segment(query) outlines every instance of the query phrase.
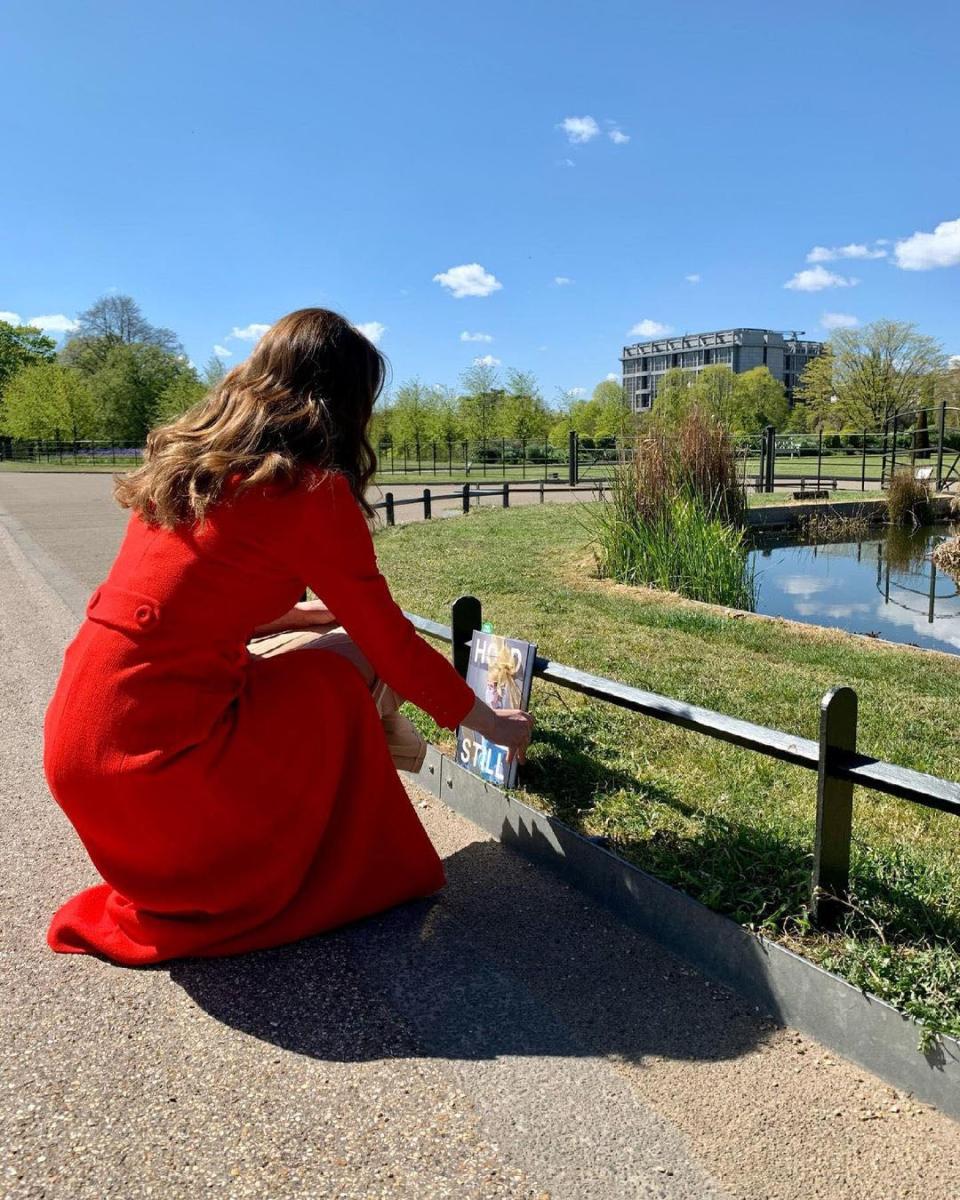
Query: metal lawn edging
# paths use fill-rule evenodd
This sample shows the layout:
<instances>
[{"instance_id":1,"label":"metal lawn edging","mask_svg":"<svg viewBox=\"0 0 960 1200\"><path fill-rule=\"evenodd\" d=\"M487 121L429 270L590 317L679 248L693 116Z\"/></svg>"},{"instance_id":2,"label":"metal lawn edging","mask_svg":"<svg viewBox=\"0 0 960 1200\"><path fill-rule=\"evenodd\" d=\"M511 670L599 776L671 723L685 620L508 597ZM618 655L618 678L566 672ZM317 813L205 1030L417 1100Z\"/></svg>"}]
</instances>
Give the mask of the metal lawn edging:
<instances>
[{"instance_id":1,"label":"metal lawn edging","mask_svg":"<svg viewBox=\"0 0 960 1200\"><path fill-rule=\"evenodd\" d=\"M555 870L565 880L617 914L619 918L747 1001L760 1014L806 1033L841 1056L880 1076L892 1085L960 1120L960 1041L938 1034L931 1049L922 1054L918 1048L922 1027L910 1017L780 945L754 933L650 875L556 819L538 811L471 774L431 745L416 783L508 847Z\"/></svg>"}]
</instances>

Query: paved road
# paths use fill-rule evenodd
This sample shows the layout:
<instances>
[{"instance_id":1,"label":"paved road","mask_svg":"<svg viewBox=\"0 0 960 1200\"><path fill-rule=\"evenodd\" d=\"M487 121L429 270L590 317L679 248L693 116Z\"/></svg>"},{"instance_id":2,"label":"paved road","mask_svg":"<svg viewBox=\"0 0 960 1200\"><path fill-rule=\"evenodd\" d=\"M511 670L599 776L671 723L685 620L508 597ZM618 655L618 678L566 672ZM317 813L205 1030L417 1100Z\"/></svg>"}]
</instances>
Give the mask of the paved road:
<instances>
[{"instance_id":1,"label":"paved road","mask_svg":"<svg viewBox=\"0 0 960 1200\"><path fill-rule=\"evenodd\" d=\"M853 1198L955 1198L960 1168L958 1126L791 1032L776 1028L552 876L501 847L433 799L416 793L417 809L447 864L449 884L443 896L296 946L220 961L185 961L141 972L47 951L42 935L55 904L96 877L79 844L45 789L39 767L41 718L82 605L109 565L125 521L83 477L0 476L0 866L4 903L0 965L0 1168L4 1197L55 1200L224 1197L580 1198Z\"/></svg>"}]
</instances>

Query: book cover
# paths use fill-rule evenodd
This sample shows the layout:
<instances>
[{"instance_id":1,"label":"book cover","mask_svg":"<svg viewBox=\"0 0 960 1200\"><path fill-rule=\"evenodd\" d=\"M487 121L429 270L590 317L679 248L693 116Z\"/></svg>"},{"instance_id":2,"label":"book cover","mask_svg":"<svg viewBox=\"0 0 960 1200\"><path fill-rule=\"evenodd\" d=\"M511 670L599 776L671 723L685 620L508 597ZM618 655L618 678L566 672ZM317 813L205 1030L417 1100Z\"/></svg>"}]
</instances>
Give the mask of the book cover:
<instances>
[{"instance_id":1,"label":"book cover","mask_svg":"<svg viewBox=\"0 0 960 1200\"><path fill-rule=\"evenodd\" d=\"M466 679L476 695L494 709L528 709L537 646L528 642L483 631L474 631L470 645L470 658ZM507 765L507 749L489 741L465 726L458 729L457 760L462 767L497 787L515 787L518 767L517 759Z\"/></svg>"}]
</instances>

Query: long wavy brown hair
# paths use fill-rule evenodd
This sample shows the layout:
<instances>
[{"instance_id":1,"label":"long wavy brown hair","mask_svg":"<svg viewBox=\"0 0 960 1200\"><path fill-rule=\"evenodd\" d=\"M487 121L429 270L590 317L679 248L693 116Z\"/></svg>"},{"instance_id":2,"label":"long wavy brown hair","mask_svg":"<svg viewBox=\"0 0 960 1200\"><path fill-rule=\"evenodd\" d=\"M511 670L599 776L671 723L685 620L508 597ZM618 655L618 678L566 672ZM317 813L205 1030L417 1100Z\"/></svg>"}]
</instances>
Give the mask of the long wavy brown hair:
<instances>
[{"instance_id":1,"label":"long wavy brown hair","mask_svg":"<svg viewBox=\"0 0 960 1200\"><path fill-rule=\"evenodd\" d=\"M345 475L357 500L369 517L373 513L363 494L376 468L376 457L367 433L374 404L385 382L386 364L377 348L342 316L320 307L294 311L276 322L262 337L247 360L229 371L201 401L175 420L149 432L142 466L116 479L114 494L121 506L135 510L150 523L170 528L185 522L203 521L209 508L222 497L227 479L238 472L237 493L261 483L295 487L308 467L337 470Z\"/></svg>"}]
</instances>

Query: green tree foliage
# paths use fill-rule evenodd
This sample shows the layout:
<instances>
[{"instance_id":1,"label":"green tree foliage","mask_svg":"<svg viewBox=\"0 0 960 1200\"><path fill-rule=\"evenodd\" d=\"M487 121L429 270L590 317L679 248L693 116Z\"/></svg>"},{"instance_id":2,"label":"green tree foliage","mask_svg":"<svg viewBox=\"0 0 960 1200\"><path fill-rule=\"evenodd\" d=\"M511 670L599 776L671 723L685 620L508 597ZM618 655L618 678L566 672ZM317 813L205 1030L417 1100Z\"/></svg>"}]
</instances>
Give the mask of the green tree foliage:
<instances>
[{"instance_id":1,"label":"green tree foliage","mask_svg":"<svg viewBox=\"0 0 960 1200\"><path fill-rule=\"evenodd\" d=\"M598 406L595 437L625 437L635 432L636 424L635 418L621 383L613 380L604 380L596 385L590 401Z\"/></svg>"},{"instance_id":2,"label":"green tree foliage","mask_svg":"<svg viewBox=\"0 0 960 1200\"><path fill-rule=\"evenodd\" d=\"M148 431L161 417L161 396L182 379L197 381L196 373L181 357L155 345L145 344L116 344L111 347L99 368L89 376L89 383L98 412L101 436L134 444L142 444Z\"/></svg>"},{"instance_id":3,"label":"green tree foliage","mask_svg":"<svg viewBox=\"0 0 960 1200\"><path fill-rule=\"evenodd\" d=\"M209 390L205 382L197 377L195 373L189 369L181 372L170 381L157 398L156 420L159 424L172 421L186 412L206 396Z\"/></svg>"},{"instance_id":4,"label":"green tree foliage","mask_svg":"<svg viewBox=\"0 0 960 1200\"><path fill-rule=\"evenodd\" d=\"M39 329L29 326L15 326L0 320L0 397L2 397L8 382L25 366L49 360L55 356L56 343Z\"/></svg>"},{"instance_id":5,"label":"green tree foliage","mask_svg":"<svg viewBox=\"0 0 960 1200\"><path fill-rule=\"evenodd\" d=\"M505 392L500 404L498 418L499 433L502 437L517 440L524 444L546 438L550 423L550 416L541 396L538 383L532 373L515 370L509 370L507 376Z\"/></svg>"},{"instance_id":6,"label":"green tree foliage","mask_svg":"<svg viewBox=\"0 0 960 1200\"><path fill-rule=\"evenodd\" d=\"M404 383L396 392L391 403L389 427L393 445L398 448L404 447L412 451L417 445L424 446L430 441L433 399L430 389L417 380Z\"/></svg>"},{"instance_id":7,"label":"green tree foliage","mask_svg":"<svg viewBox=\"0 0 960 1200\"><path fill-rule=\"evenodd\" d=\"M648 424L657 430L672 431L678 428L693 404L692 390L697 380L695 373L678 368L673 368L665 372L659 379L656 396L649 414Z\"/></svg>"},{"instance_id":8,"label":"green tree foliage","mask_svg":"<svg viewBox=\"0 0 960 1200\"><path fill-rule=\"evenodd\" d=\"M835 330L830 341L834 360L834 380L846 423L858 428L879 430L894 413L903 413L915 408L919 402L922 381L928 374L942 372L947 364L941 345L935 339L919 333L913 323L879 320L862 328Z\"/></svg>"},{"instance_id":9,"label":"green tree foliage","mask_svg":"<svg viewBox=\"0 0 960 1200\"><path fill-rule=\"evenodd\" d=\"M788 421L789 407L783 383L774 378L766 366L759 366L735 376L733 408L731 429L735 432L755 433L770 425L781 430Z\"/></svg>"},{"instance_id":10,"label":"green tree foliage","mask_svg":"<svg viewBox=\"0 0 960 1200\"><path fill-rule=\"evenodd\" d=\"M795 412L800 409L806 423L799 431L826 429L840 429L844 423L843 406L838 404L834 375L835 367L833 354L829 350L808 362L794 390L795 402Z\"/></svg>"},{"instance_id":11,"label":"green tree foliage","mask_svg":"<svg viewBox=\"0 0 960 1200\"><path fill-rule=\"evenodd\" d=\"M52 361L39 361L23 366L6 386L2 433L17 439L89 439L97 434L97 420L94 401L89 383L81 374Z\"/></svg>"},{"instance_id":12,"label":"green tree foliage","mask_svg":"<svg viewBox=\"0 0 960 1200\"><path fill-rule=\"evenodd\" d=\"M499 408L505 392L499 385L496 369L491 365L478 361L461 375L460 416L464 437L478 443L489 441L499 436L498 429Z\"/></svg>"}]
</instances>

